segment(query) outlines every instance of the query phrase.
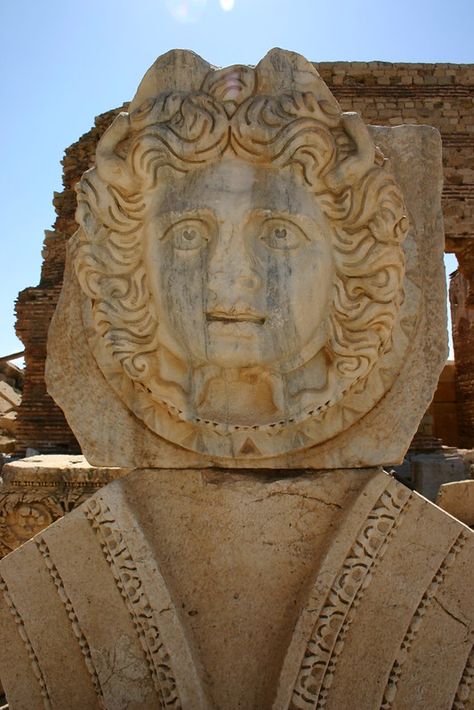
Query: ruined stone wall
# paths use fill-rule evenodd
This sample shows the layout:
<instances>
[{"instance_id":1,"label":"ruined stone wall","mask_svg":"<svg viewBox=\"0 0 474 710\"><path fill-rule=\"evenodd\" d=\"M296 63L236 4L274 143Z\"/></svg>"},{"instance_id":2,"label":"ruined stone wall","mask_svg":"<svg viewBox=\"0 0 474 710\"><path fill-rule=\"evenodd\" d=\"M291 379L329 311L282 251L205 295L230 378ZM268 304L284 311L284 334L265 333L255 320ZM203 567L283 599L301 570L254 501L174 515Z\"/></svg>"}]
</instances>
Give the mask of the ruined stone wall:
<instances>
[{"instance_id":1,"label":"ruined stone wall","mask_svg":"<svg viewBox=\"0 0 474 710\"><path fill-rule=\"evenodd\" d=\"M441 133L443 144L444 183L443 198L447 252L456 252L462 266L463 250L472 251L471 240L474 236L474 65L442 64L421 64L373 62L359 62L353 63L337 62L314 64L324 79L332 89L344 110L355 110L361 113L367 123L386 125L395 125L403 123L424 124L435 126Z\"/></svg>"},{"instance_id":2,"label":"ruined stone wall","mask_svg":"<svg viewBox=\"0 0 474 710\"><path fill-rule=\"evenodd\" d=\"M315 65L340 102L343 110L358 110L368 123L391 125L402 123L428 124L438 127L443 137L445 186L443 193L447 250L456 252L467 284L467 306L471 295L474 306L474 230L474 65L389 63L381 62L323 62ZM75 195L72 188L80 176L92 163L97 140L119 109L99 116L94 128L66 151L64 162L64 191L55 195L54 202L58 216L53 231L46 233L42 274L40 286L22 291L17 302L17 332L26 349L25 388L19 418L19 452L29 445L43 452L77 451L77 444L61 413L46 393L43 378L47 329L60 291L64 259L65 242L74 231ZM460 356L455 342L456 361ZM474 366L471 377L474 386Z\"/></svg>"},{"instance_id":3,"label":"ruined stone wall","mask_svg":"<svg viewBox=\"0 0 474 710\"><path fill-rule=\"evenodd\" d=\"M466 279L459 272L455 272L450 281L450 299L453 327L453 342L456 355L456 396L458 415L459 444L461 448L474 448L474 313L474 309L467 307L469 286Z\"/></svg>"},{"instance_id":4,"label":"ruined stone wall","mask_svg":"<svg viewBox=\"0 0 474 710\"><path fill-rule=\"evenodd\" d=\"M443 205L446 239L446 252L455 252L459 263L459 273L452 285L462 296L463 309L456 314L457 305L452 301L453 326L456 334L456 324L469 322L474 330L474 224L474 66L451 64L390 64L381 62L359 63L341 63L317 63L318 69L339 100L344 110L358 110L367 122L394 125L401 123L429 124L439 128L442 137L444 176ZM443 443L452 445L455 441L454 420L459 424L459 446L469 448L474 447L474 335L458 334L454 338L456 392L457 396L456 410L441 422L441 411L433 409L435 418L433 434L443 439Z\"/></svg>"},{"instance_id":5,"label":"ruined stone wall","mask_svg":"<svg viewBox=\"0 0 474 710\"><path fill-rule=\"evenodd\" d=\"M17 452L23 454L29 446L43 453L79 453L79 446L62 413L47 393L44 377L47 331L61 291L67 241L77 228L74 217L76 206L74 186L84 171L93 165L95 151L98 140L120 109L116 109L101 115L96 120L93 128L65 151L65 156L63 160L63 192L55 193L53 202L57 216L52 230L46 231L42 254L43 261L39 286L25 289L19 294L16 304L16 333L25 346L25 372L23 396L17 419Z\"/></svg>"}]
</instances>

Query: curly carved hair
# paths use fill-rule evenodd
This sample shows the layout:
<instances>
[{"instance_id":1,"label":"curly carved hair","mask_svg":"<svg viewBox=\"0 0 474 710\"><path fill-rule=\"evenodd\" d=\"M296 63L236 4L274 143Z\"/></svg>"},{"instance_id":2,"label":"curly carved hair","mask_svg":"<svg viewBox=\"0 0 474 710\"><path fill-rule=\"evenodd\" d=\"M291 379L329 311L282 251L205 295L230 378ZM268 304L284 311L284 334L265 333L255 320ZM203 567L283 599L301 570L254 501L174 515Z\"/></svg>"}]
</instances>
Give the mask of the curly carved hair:
<instances>
[{"instance_id":1,"label":"curly carved hair","mask_svg":"<svg viewBox=\"0 0 474 710\"><path fill-rule=\"evenodd\" d=\"M315 91L293 90L259 94L259 66L255 69L241 66L209 71L198 89L184 92L169 90L145 99L136 109L119 115L98 144L96 167L86 173L78 186L78 220L81 226L73 243L75 268L82 289L91 300L97 347L102 348L132 381L138 383L147 379L151 361L161 349L156 337L159 314L153 310L143 260L141 229L147 206L147 196L154 192L165 167L186 174L232 154L248 162L282 167L293 166L330 221L334 231L333 247L335 268L334 301L327 347L338 377L345 382L344 391L367 375L381 354L390 349L392 330L403 295L404 258L401 245L408 227L402 196L392 176L385 169L383 156L375 146L358 114L343 113L324 85L323 99Z\"/></svg>"}]
</instances>

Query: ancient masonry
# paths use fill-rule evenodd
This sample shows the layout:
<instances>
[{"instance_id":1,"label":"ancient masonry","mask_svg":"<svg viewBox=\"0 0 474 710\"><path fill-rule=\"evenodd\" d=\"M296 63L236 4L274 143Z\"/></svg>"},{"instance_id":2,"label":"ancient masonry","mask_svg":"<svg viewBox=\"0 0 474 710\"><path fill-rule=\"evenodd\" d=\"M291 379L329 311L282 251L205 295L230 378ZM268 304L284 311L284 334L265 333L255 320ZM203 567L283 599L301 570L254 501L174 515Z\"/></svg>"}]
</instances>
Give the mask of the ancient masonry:
<instances>
[{"instance_id":1,"label":"ancient masonry","mask_svg":"<svg viewBox=\"0 0 474 710\"><path fill-rule=\"evenodd\" d=\"M453 342L456 355L456 399L458 408L463 415L458 418L459 438L459 447L464 448L471 448L473 444L474 420L474 313L471 305L469 309L469 281L457 271L450 281L450 302L453 321L452 325L453 333Z\"/></svg>"},{"instance_id":2,"label":"ancient masonry","mask_svg":"<svg viewBox=\"0 0 474 710\"><path fill-rule=\"evenodd\" d=\"M63 160L63 178L64 190L60 193L55 193L53 201L57 215L53 230L45 232L42 267L40 284L36 287L28 288L20 293L16 305L17 320L16 331L25 346L25 377L21 410L18 415L17 442L21 454L28 446L42 452L80 453L79 446L62 413L47 393L44 378L47 332L62 287L66 242L78 228L75 221L76 197L73 188L80 176L93 162L97 142L118 111L114 110L103 114L96 119L94 128L68 149Z\"/></svg>"},{"instance_id":3,"label":"ancient masonry","mask_svg":"<svg viewBox=\"0 0 474 710\"><path fill-rule=\"evenodd\" d=\"M474 316L469 307L474 304L474 149L474 66L453 64L417 64L373 62L364 63L324 62L315 65L345 110L358 110L367 123L389 125L405 123L434 125L442 134L445 185L443 195L446 238L446 251L456 253L460 266L460 273L453 282L452 304L462 303L464 316L454 314L455 329L454 338L457 369L456 382L459 395L459 419L463 421L462 446L474 446L474 367L465 353L472 339ZM43 267L39 286L25 289L19 296L17 304L17 333L26 348L26 371L24 393L18 421L18 450L20 454L29 446L44 452L77 452L78 445L61 412L46 393L44 374L47 330L61 289L66 241L76 229L74 218L75 200L74 185L81 175L92 163L98 139L120 108L98 116L94 128L66 150L64 161L63 192L55 194L54 203L58 215L52 231L46 232Z\"/></svg>"}]
</instances>

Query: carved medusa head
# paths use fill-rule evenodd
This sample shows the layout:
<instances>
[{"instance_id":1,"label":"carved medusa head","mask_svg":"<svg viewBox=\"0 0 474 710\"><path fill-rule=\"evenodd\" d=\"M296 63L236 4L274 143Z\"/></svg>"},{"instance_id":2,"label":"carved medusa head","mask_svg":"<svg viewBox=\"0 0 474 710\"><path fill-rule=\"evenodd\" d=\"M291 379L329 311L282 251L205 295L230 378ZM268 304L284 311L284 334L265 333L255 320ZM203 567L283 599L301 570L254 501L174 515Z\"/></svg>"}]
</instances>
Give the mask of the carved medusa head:
<instances>
[{"instance_id":1,"label":"carved medusa head","mask_svg":"<svg viewBox=\"0 0 474 710\"><path fill-rule=\"evenodd\" d=\"M368 378L379 358L390 349L392 332L402 298L404 263L401 245L408 226L401 194L359 115L343 112L311 64L291 53L273 49L255 68L236 66L217 71L191 52L174 52L160 58L147 73L128 112L119 115L98 144L96 166L84 175L78 187L78 230L73 243L74 264L79 283L87 299L84 312L88 326L89 344L103 374L131 410L157 433L187 448L230 457L264 455L305 447L310 439L300 431L307 421L319 427L351 389ZM253 437L245 452L236 449L234 433L249 430Z\"/></svg>"}]
</instances>

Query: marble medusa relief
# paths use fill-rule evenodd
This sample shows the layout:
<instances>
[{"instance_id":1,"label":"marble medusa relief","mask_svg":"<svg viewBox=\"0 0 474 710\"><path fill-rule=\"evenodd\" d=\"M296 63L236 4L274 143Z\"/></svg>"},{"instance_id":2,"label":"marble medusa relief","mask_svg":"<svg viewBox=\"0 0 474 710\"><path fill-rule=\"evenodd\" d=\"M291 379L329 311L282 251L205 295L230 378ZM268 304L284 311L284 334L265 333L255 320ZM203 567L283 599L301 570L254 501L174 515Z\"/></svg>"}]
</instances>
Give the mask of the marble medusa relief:
<instances>
[{"instance_id":1,"label":"marble medusa relief","mask_svg":"<svg viewBox=\"0 0 474 710\"><path fill-rule=\"evenodd\" d=\"M49 334L47 372L48 390L65 412L88 460L95 465L120 466L238 466L326 468L389 464L401 459L429 402L446 355L442 257L440 134L428 127L367 127L357 113L344 113L312 65L294 53L274 49L254 68L242 66L215 69L191 52L176 50L158 59L145 76L127 112L119 114L98 143L95 165L77 185L79 230L71 240L63 291ZM101 411L101 426L95 426L81 404L85 387L88 411Z\"/></svg>"},{"instance_id":2,"label":"marble medusa relief","mask_svg":"<svg viewBox=\"0 0 474 710\"><path fill-rule=\"evenodd\" d=\"M239 66L216 70L191 52L175 51L157 60L144 78L127 113L121 113L99 141L95 168L85 173L77 189L79 229L72 241L72 261L83 295L82 314L90 350L107 382L134 415L156 434L184 448L222 458L262 458L300 450L334 437L368 412L384 394L398 372L410 335L400 324L400 309L404 299L404 255L402 244L409 226L401 192L358 113L344 113L312 65L294 53L274 49L254 68Z\"/></svg>"}]
</instances>

